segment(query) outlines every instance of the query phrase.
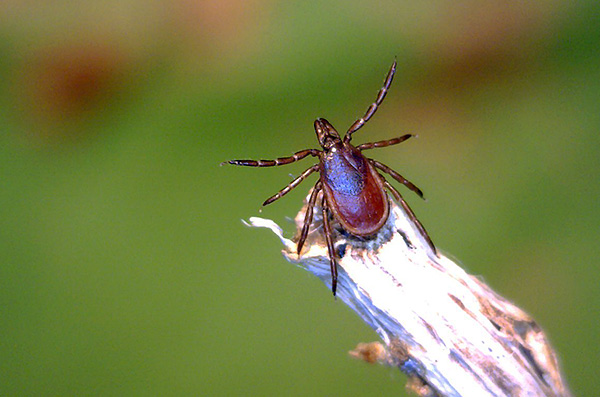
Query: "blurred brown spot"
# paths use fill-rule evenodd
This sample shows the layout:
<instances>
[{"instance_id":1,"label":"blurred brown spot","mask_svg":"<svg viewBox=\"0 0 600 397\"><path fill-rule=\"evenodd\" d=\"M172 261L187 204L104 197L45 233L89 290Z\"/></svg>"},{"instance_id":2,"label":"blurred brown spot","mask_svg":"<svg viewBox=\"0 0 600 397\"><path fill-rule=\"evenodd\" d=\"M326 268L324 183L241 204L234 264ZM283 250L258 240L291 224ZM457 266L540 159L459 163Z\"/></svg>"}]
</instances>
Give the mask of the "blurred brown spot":
<instances>
[{"instance_id":1,"label":"blurred brown spot","mask_svg":"<svg viewBox=\"0 0 600 397\"><path fill-rule=\"evenodd\" d=\"M528 86L546 58L548 39L560 23L567 6L563 2L549 1L515 2L467 0L463 2L450 2L430 13L414 28L422 42L419 49L420 67L411 80L407 82L409 88L398 107L400 116L409 131L413 129L424 134L436 134L430 141L436 141L427 149L433 161L443 165L441 169L451 171L455 174L469 172L465 167L473 167L465 160L477 144L477 138L487 133L486 124L489 116L481 112L474 99L498 89L518 92Z\"/></svg>"},{"instance_id":2,"label":"blurred brown spot","mask_svg":"<svg viewBox=\"0 0 600 397\"><path fill-rule=\"evenodd\" d=\"M90 115L100 110L117 91L120 83L122 83L125 69L125 58L117 47L106 43L88 42L42 48L25 59L25 64L15 88L21 100L25 117L41 123L64 122ZM40 128L40 135L48 134L44 128Z\"/></svg>"},{"instance_id":3,"label":"blurred brown spot","mask_svg":"<svg viewBox=\"0 0 600 397\"><path fill-rule=\"evenodd\" d=\"M489 79L497 79L509 74L518 76L526 73L533 66L544 49L541 44L552 29L552 25L557 15L557 5L550 2L513 3L500 1L483 3L474 1L470 1L460 5L453 5L447 8L443 18L438 21L430 44L431 55L435 56L437 67L437 84L459 90L466 84L484 82Z\"/></svg>"},{"instance_id":4,"label":"blurred brown spot","mask_svg":"<svg viewBox=\"0 0 600 397\"><path fill-rule=\"evenodd\" d=\"M173 14L174 30L193 42L201 45L206 49L211 49L219 52L232 49L238 51L246 49L255 37L260 25L260 14L270 9L271 2L267 0L178 0L171 9Z\"/></svg>"}]
</instances>

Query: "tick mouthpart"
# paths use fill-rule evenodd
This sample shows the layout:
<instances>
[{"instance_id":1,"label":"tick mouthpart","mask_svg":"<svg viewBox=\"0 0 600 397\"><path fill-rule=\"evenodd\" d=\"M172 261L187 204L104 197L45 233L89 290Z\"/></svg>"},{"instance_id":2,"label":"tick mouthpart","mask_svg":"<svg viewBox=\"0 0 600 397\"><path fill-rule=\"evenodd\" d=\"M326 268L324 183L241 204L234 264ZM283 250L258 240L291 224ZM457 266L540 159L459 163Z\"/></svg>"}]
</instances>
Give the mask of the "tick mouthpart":
<instances>
[{"instance_id":1,"label":"tick mouthpart","mask_svg":"<svg viewBox=\"0 0 600 397\"><path fill-rule=\"evenodd\" d=\"M315 119L314 126L315 132L321 146L326 149L333 145L336 141L340 141L340 137L339 134L331 124L326 119L322 118Z\"/></svg>"}]
</instances>

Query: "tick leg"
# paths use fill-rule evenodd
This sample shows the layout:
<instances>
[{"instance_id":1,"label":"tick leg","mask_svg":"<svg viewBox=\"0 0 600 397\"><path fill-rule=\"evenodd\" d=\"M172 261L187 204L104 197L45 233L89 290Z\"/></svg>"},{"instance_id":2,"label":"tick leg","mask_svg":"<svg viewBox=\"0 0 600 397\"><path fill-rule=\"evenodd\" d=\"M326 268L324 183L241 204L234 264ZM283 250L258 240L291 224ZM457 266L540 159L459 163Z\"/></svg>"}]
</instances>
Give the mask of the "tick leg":
<instances>
[{"instance_id":1,"label":"tick leg","mask_svg":"<svg viewBox=\"0 0 600 397\"><path fill-rule=\"evenodd\" d=\"M415 135L407 134L400 137L382 141L365 143L361 144L356 147L359 150L368 150L368 149L384 147L398 144L405 141Z\"/></svg>"},{"instance_id":2,"label":"tick leg","mask_svg":"<svg viewBox=\"0 0 600 397\"><path fill-rule=\"evenodd\" d=\"M392 82L396 68L397 63L395 59L387 75L383 86L380 90L377 95L376 101L370 105L363 117L355 121L346 133L343 141L347 143L351 141L351 135L363 126L374 114L380 105L383 101Z\"/></svg>"},{"instance_id":3,"label":"tick leg","mask_svg":"<svg viewBox=\"0 0 600 397\"><path fill-rule=\"evenodd\" d=\"M401 175L389 167L377 161L372 159L367 160L375 167L387 173L399 182L403 184L422 198L424 198L422 191L416 186Z\"/></svg>"},{"instance_id":4,"label":"tick leg","mask_svg":"<svg viewBox=\"0 0 600 397\"><path fill-rule=\"evenodd\" d=\"M433 252L437 254L437 250L427 232L414 213L398 191L390 184L385 179L381 174L380 176L385 187L391 192L394 197L401 205L409 217L415 225L421 234L425 239Z\"/></svg>"},{"instance_id":5,"label":"tick leg","mask_svg":"<svg viewBox=\"0 0 600 397\"><path fill-rule=\"evenodd\" d=\"M320 179L315 185L312 192L308 202L302 231L299 239L297 245L297 252L299 256L308 234L308 233L311 222L312 224L313 212L314 208L318 194L322 187Z\"/></svg>"},{"instance_id":6,"label":"tick leg","mask_svg":"<svg viewBox=\"0 0 600 397\"><path fill-rule=\"evenodd\" d=\"M331 227L329 223L327 201L326 203L325 195L323 195L322 202L322 211L324 231L326 242L327 244L330 262L330 266L332 277L332 291L334 296L336 295L337 283L338 276L336 260L335 259L335 252L332 237Z\"/></svg>"},{"instance_id":7,"label":"tick leg","mask_svg":"<svg viewBox=\"0 0 600 397\"><path fill-rule=\"evenodd\" d=\"M264 201L263 206L265 206L277 200L282 197L293 189L301 183L307 177L314 172L318 170L319 165L316 164L306 170L277 193Z\"/></svg>"},{"instance_id":8,"label":"tick leg","mask_svg":"<svg viewBox=\"0 0 600 397\"><path fill-rule=\"evenodd\" d=\"M242 166L261 167L267 167L284 165L292 163L300 160L310 155L316 157L318 157L321 152L315 149L308 149L297 152L289 157L278 158L274 160L231 160L221 163L221 165L225 164L229 164Z\"/></svg>"}]
</instances>

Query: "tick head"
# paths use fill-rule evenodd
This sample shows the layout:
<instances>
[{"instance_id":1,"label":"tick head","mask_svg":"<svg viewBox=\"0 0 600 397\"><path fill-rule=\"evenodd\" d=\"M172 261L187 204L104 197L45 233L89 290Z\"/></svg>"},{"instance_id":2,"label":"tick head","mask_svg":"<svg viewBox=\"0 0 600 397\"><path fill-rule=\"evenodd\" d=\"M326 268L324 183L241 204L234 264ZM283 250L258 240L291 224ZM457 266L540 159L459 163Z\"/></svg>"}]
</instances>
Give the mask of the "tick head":
<instances>
[{"instance_id":1,"label":"tick head","mask_svg":"<svg viewBox=\"0 0 600 397\"><path fill-rule=\"evenodd\" d=\"M324 150L328 150L337 143L340 143L341 141L339 134L331 124L325 119L321 118L315 120L314 125L315 131L318 138L320 144Z\"/></svg>"}]
</instances>

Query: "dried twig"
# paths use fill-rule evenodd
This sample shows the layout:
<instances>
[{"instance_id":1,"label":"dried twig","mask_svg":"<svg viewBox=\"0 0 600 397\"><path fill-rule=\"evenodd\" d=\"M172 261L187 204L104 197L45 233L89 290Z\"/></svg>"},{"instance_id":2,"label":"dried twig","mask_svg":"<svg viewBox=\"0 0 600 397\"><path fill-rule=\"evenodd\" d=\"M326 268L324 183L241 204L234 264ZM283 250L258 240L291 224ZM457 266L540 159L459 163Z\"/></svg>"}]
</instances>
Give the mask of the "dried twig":
<instances>
[{"instance_id":1,"label":"dried twig","mask_svg":"<svg viewBox=\"0 0 600 397\"><path fill-rule=\"evenodd\" d=\"M336 250L339 256L339 276L337 296L352 309L379 334L383 342L359 345L351 354L370 362L380 362L398 367L409 376L409 388L421 396L570 396L561 377L556 357L540 327L524 312L494 292L478 278L469 275L454 262L433 249L420 227L407 216L409 209L392 202L389 220L373 240L358 239L336 228ZM318 277L330 288L331 282L327 248L322 232L322 219L315 217L307 242L301 256L297 255L295 242L283 237L281 229L271 221L259 218L250 218L252 226L270 228L281 240L285 247L283 254L290 262L297 263ZM296 217L296 225L301 228L306 205Z\"/></svg>"}]
</instances>

